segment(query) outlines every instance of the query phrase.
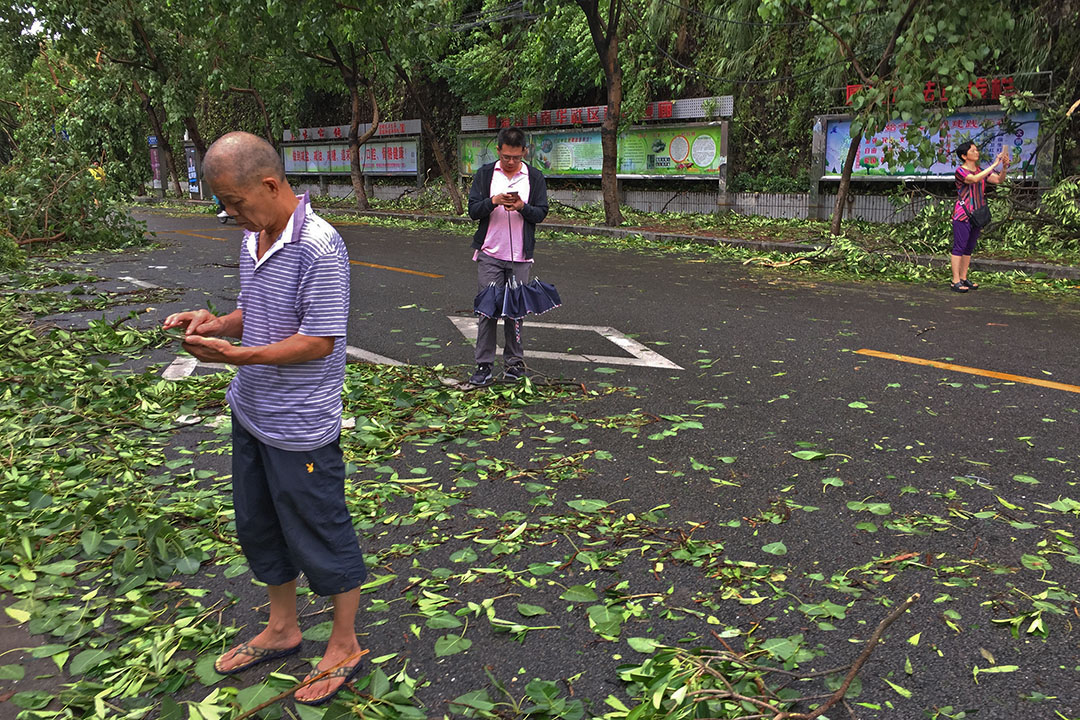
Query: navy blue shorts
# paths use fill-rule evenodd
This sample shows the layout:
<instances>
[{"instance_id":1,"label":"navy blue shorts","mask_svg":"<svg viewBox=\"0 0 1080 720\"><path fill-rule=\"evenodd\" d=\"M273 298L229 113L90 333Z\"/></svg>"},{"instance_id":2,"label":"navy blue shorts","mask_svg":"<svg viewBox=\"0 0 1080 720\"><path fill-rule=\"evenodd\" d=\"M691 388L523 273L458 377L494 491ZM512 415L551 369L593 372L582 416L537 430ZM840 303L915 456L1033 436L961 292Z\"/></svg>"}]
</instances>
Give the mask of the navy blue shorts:
<instances>
[{"instance_id":1,"label":"navy blue shorts","mask_svg":"<svg viewBox=\"0 0 1080 720\"><path fill-rule=\"evenodd\" d=\"M233 496L238 539L255 577L268 585L280 585L293 581L302 570L315 594L326 596L351 590L362 584L366 577L366 569L356 533L346 506L344 493L345 467L338 440L312 451L286 451L264 444L233 418L232 426L233 448Z\"/></svg>"},{"instance_id":2,"label":"navy blue shorts","mask_svg":"<svg viewBox=\"0 0 1080 720\"><path fill-rule=\"evenodd\" d=\"M955 256L968 256L973 254L976 247L976 243L982 228L974 228L968 220L956 220L952 220L954 241L951 254Z\"/></svg>"}]
</instances>

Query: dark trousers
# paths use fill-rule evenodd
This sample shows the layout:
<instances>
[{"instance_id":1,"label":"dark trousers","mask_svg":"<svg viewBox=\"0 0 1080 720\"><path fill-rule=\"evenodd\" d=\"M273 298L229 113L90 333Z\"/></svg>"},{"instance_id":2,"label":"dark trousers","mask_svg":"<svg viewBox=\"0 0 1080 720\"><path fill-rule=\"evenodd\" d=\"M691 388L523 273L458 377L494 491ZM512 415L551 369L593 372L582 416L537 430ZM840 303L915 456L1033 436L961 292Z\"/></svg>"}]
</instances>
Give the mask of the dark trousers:
<instances>
[{"instance_id":1,"label":"dark trousers","mask_svg":"<svg viewBox=\"0 0 1080 720\"><path fill-rule=\"evenodd\" d=\"M317 595L326 596L351 590L362 584L366 576L366 568L344 496L345 467L338 440L312 451L285 451L265 444L249 432L233 417L233 495L238 539L255 577L268 585L282 585L295 579L301 570L306 575L311 588Z\"/></svg>"},{"instance_id":2,"label":"dark trousers","mask_svg":"<svg viewBox=\"0 0 1080 720\"><path fill-rule=\"evenodd\" d=\"M521 283L527 283L532 263L499 260L480 252L477 259L478 277L478 293L491 284L506 285L512 275ZM499 319L480 316L478 321L475 359L477 363L494 363L496 351L498 325ZM520 336L520 321L504 319L504 363L507 367L524 362L524 351Z\"/></svg>"}]
</instances>

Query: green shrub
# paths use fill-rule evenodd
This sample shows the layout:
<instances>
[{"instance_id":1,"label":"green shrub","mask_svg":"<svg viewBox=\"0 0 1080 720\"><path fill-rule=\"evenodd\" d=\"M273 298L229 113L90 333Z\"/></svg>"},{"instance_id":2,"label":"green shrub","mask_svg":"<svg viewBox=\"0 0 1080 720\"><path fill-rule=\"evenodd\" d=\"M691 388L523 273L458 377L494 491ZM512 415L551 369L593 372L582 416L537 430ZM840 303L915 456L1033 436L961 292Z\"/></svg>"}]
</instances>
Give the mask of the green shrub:
<instances>
[{"instance_id":1,"label":"green shrub","mask_svg":"<svg viewBox=\"0 0 1080 720\"><path fill-rule=\"evenodd\" d=\"M26 250L31 252L40 247L45 249L59 242L98 247L117 247L141 243L146 225L131 218L127 212L120 189L109 181L109 165L104 166L105 180L99 180L90 172L91 162L78 152L70 151L44 156L17 156L12 163L0 169L0 197L5 198L0 209L0 265L9 267L20 265Z\"/></svg>"}]
</instances>

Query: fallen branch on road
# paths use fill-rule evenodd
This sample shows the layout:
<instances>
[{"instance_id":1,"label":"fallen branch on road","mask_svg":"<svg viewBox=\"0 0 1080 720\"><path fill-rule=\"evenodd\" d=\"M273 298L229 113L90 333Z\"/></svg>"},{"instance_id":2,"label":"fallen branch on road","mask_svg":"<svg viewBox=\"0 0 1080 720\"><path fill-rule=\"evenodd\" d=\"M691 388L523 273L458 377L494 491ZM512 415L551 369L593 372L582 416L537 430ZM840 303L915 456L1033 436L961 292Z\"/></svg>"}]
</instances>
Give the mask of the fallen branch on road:
<instances>
[{"instance_id":1,"label":"fallen branch on road","mask_svg":"<svg viewBox=\"0 0 1080 720\"><path fill-rule=\"evenodd\" d=\"M853 718L854 714L845 697L859 673L876 648L884 633L920 596L916 593L894 608L878 625L852 664L821 671L799 672L753 662L750 658L761 653L761 647L738 653L714 632L713 637L723 646L723 650L706 649L688 650L676 647L659 647L651 659L633 671L634 680L649 689L649 695L637 700L656 712L640 714L641 718L679 717L722 717L728 720L815 720L841 702ZM791 684L845 673L843 678L831 693L804 694L794 697L783 695ZM812 710L800 713L790 709L811 703L820 703ZM784 677L784 681L770 685L765 682L769 675ZM667 699L656 705L661 690ZM667 688L659 688L661 681Z\"/></svg>"}]
</instances>

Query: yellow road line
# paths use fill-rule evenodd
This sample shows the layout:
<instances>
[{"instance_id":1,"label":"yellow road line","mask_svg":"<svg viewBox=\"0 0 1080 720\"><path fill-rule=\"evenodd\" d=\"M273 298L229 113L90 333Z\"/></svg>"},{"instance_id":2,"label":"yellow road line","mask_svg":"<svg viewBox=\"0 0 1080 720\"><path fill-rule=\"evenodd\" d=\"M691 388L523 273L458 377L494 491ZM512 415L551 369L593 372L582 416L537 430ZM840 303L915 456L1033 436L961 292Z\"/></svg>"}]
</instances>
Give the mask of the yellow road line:
<instances>
[{"instance_id":1,"label":"yellow road line","mask_svg":"<svg viewBox=\"0 0 1080 720\"><path fill-rule=\"evenodd\" d=\"M387 270L433 278L441 278L445 275L431 273L383 265L354 260L350 260L351 264L374 268Z\"/></svg>"},{"instance_id":2,"label":"yellow road line","mask_svg":"<svg viewBox=\"0 0 1080 720\"><path fill-rule=\"evenodd\" d=\"M1061 383L1035 378L1010 374L914 357L866 349L859 349L854 353L875 357L942 369L950 371L981 376L1018 383L1027 384L1075 393L1080 393L1080 386Z\"/></svg>"},{"instance_id":3,"label":"yellow road line","mask_svg":"<svg viewBox=\"0 0 1080 720\"><path fill-rule=\"evenodd\" d=\"M181 230L165 231L169 232L207 239L211 239L226 242L230 241L228 239L220 237L207 235L189 231Z\"/></svg>"}]
</instances>

